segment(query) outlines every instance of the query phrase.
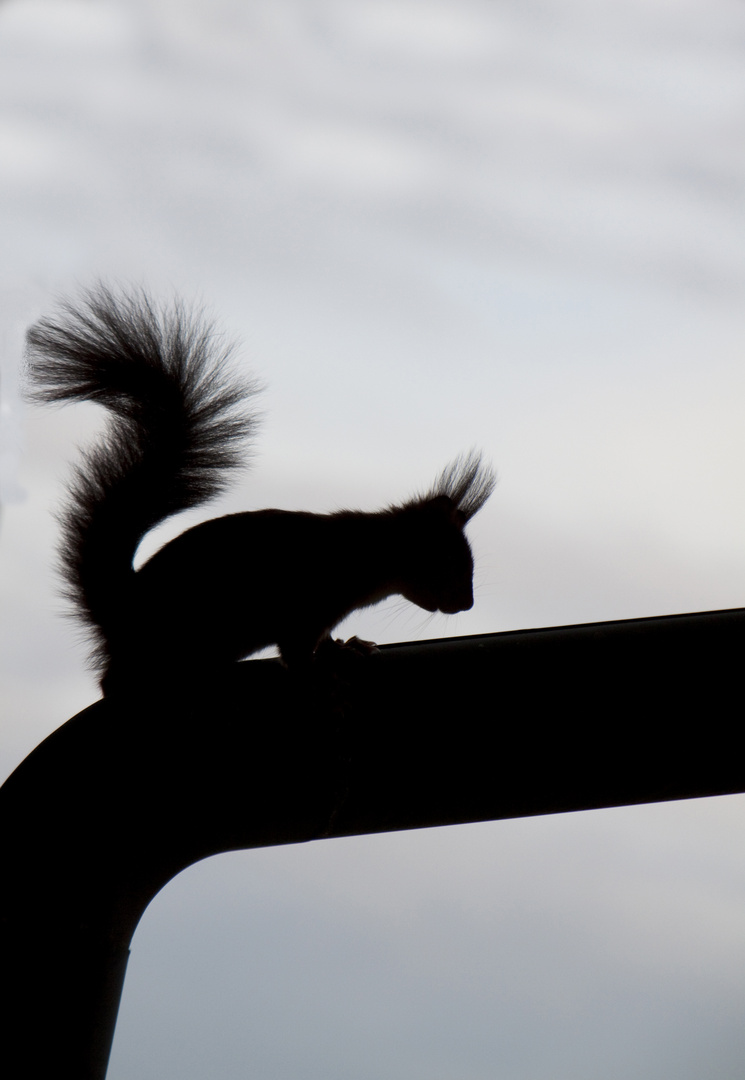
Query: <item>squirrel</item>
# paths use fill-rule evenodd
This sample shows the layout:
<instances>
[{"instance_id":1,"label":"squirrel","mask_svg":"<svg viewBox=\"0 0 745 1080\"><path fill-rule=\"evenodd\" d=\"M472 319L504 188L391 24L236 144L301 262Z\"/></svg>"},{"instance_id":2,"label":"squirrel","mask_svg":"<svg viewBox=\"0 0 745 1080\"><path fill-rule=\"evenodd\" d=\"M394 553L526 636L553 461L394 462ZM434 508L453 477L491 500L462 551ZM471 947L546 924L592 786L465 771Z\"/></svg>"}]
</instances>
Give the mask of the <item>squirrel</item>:
<instances>
[{"instance_id":1,"label":"squirrel","mask_svg":"<svg viewBox=\"0 0 745 1080\"><path fill-rule=\"evenodd\" d=\"M100 284L32 326L27 335L28 398L38 403L99 402L110 414L108 430L99 444L84 451L70 483L69 502L61 515L60 563L67 597L92 638L91 661L105 695L155 680L166 670L189 672L240 660L269 645L277 646L283 663L292 670L310 664L319 645L349 613L398 594L429 612L454 613L472 608L473 557L463 528L495 489L495 474L474 450L445 467L426 494L372 513L344 510L326 514L271 509L231 514L197 524L167 543L135 571L133 563L141 540L157 523L217 496L242 462L244 445L254 434L258 415L245 406L261 387L230 372L232 350L209 322L179 301L161 308L139 290L116 292Z\"/></svg>"}]
</instances>

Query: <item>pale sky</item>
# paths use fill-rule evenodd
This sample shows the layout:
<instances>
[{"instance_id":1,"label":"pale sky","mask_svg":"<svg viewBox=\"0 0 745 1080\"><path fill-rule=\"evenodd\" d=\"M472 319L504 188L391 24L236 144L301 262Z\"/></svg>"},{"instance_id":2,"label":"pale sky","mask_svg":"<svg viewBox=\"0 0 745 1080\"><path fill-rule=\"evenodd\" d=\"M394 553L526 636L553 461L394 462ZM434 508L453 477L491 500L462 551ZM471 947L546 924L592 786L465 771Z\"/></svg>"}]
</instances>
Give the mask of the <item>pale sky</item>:
<instances>
[{"instance_id":1,"label":"pale sky","mask_svg":"<svg viewBox=\"0 0 745 1080\"><path fill-rule=\"evenodd\" d=\"M262 507L374 509L426 487L445 463L475 444L497 467L499 488L469 528L477 560L475 609L452 619L393 604L353 617L342 630L385 641L745 606L745 315L745 8L735 0L431 0L4 0L0 5L0 346L2 385L0 565L3 777L47 734L98 696L75 627L61 616L53 568L56 522L68 462L101 425L94 409L36 410L20 405L17 382L24 328L63 294L101 277L202 301L240 345L240 362L264 380L264 421L253 466L225 498L199 515ZM735 798L340 841L220 857L186 871L154 901L135 937L109 1079L284 1077L408 1080L739 1080L745 1070L745 873L742 868L745 799Z\"/></svg>"}]
</instances>

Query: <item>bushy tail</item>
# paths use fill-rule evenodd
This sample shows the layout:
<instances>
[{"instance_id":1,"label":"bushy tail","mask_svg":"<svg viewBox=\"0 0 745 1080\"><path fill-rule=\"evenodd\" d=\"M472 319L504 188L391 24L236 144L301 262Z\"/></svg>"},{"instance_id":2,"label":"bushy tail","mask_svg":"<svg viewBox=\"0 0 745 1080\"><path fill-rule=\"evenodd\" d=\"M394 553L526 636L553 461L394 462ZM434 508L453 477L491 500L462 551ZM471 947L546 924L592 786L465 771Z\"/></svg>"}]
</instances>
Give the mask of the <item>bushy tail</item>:
<instances>
[{"instance_id":1,"label":"bushy tail","mask_svg":"<svg viewBox=\"0 0 745 1080\"><path fill-rule=\"evenodd\" d=\"M105 659L132 582L133 558L143 536L156 524L178 512L200 504L223 490L231 472L243 462L243 446L257 419L241 411L242 404L259 389L255 383L239 381L225 369L232 350L203 319L177 303L168 309L157 308L141 291L117 294L100 285L76 302L64 302L57 315L38 321L27 334L28 397L43 404L89 400L101 403L111 414L108 430L99 445L85 451L70 484L70 501L62 516L61 562L68 597L95 635L99 660Z\"/></svg>"}]
</instances>

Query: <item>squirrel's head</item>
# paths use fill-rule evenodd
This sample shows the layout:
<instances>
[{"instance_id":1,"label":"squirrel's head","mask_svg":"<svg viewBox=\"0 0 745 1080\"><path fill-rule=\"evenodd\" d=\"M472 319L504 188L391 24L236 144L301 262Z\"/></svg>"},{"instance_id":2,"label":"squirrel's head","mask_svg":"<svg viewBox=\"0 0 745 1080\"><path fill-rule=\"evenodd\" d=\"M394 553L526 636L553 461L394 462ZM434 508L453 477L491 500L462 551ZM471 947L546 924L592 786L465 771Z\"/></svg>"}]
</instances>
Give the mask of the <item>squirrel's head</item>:
<instances>
[{"instance_id":1,"label":"squirrel's head","mask_svg":"<svg viewBox=\"0 0 745 1080\"><path fill-rule=\"evenodd\" d=\"M484 504L496 486L496 477L492 467L482 464L480 455L474 451L457 459L438 476L432 488L425 496L407 503L403 509L410 541L401 592L405 598L427 611L451 614L470 609L473 605L473 557L464 529L467 522Z\"/></svg>"}]
</instances>

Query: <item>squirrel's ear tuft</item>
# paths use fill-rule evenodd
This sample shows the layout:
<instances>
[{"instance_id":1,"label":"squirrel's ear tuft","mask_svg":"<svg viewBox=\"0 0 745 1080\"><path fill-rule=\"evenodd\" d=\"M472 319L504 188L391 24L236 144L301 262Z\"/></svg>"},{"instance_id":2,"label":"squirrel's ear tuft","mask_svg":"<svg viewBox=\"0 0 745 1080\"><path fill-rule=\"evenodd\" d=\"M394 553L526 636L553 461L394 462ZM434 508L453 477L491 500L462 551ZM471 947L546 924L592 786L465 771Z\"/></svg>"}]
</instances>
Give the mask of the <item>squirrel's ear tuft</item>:
<instances>
[{"instance_id":1,"label":"squirrel's ear tuft","mask_svg":"<svg viewBox=\"0 0 745 1080\"><path fill-rule=\"evenodd\" d=\"M497 482L496 474L491 465L483 463L480 452L471 449L467 454L459 456L439 474L433 486L426 497L432 499L442 496L447 496L463 514L466 521L474 516L493 492Z\"/></svg>"}]
</instances>

